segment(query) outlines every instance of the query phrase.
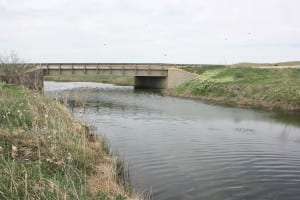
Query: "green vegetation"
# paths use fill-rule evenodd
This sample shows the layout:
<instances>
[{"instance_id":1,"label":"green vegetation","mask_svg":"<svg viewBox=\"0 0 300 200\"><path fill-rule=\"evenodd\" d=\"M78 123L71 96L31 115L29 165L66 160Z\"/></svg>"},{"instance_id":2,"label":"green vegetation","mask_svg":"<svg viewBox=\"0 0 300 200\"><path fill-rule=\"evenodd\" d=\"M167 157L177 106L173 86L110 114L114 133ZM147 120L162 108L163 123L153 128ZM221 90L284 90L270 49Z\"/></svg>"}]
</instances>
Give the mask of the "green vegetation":
<instances>
[{"instance_id":1,"label":"green vegetation","mask_svg":"<svg viewBox=\"0 0 300 200\"><path fill-rule=\"evenodd\" d=\"M172 95L186 97L192 97L233 105L245 107L262 108L269 110L294 111L300 112L300 69L261 69L242 67L220 67L211 69L208 68L201 72L199 76L173 90L168 92Z\"/></svg>"},{"instance_id":2,"label":"green vegetation","mask_svg":"<svg viewBox=\"0 0 300 200\"><path fill-rule=\"evenodd\" d=\"M5 54L0 54L0 82L19 84L26 86L27 88L36 89L41 89L42 85L42 81L38 82L37 79L37 74L39 73L34 66L23 64L22 60L20 59L14 51L12 51L8 54L4 55Z\"/></svg>"},{"instance_id":3,"label":"green vegetation","mask_svg":"<svg viewBox=\"0 0 300 200\"><path fill-rule=\"evenodd\" d=\"M208 70L217 69L224 67L226 66L224 65L204 65L200 67L196 67L190 66L182 67L182 69L187 71L193 73L201 74Z\"/></svg>"},{"instance_id":4,"label":"green vegetation","mask_svg":"<svg viewBox=\"0 0 300 200\"><path fill-rule=\"evenodd\" d=\"M88 76L82 75L66 76L62 75L60 76L47 76L46 75L45 80L50 81L72 82L80 81L81 82L95 82L108 83L118 85L134 85L134 77L130 76L110 76L106 75Z\"/></svg>"},{"instance_id":5,"label":"green vegetation","mask_svg":"<svg viewBox=\"0 0 300 200\"><path fill-rule=\"evenodd\" d=\"M263 66L268 67L285 66L292 66L290 67L296 66L300 66L300 61L290 61L288 62L269 63L249 63L245 62L239 63L234 64L233 66L242 67L246 67L250 66L252 67Z\"/></svg>"},{"instance_id":6,"label":"green vegetation","mask_svg":"<svg viewBox=\"0 0 300 200\"><path fill-rule=\"evenodd\" d=\"M17 82L21 82L22 76L23 76L25 71L29 70L29 68L28 66L24 66L19 64L21 61L18 57L16 53L12 51L8 55L4 55L0 54L0 81L3 81L7 83Z\"/></svg>"},{"instance_id":7,"label":"green vegetation","mask_svg":"<svg viewBox=\"0 0 300 200\"><path fill-rule=\"evenodd\" d=\"M26 71L30 69L28 67L24 67L20 65L14 64L2 64L4 63L0 64L0 81L3 81L7 83L17 82L21 82L23 76Z\"/></svg>"},{"instance_id":8,"label":"green vegetation","mask_svg":"<svg viewBox=\"0 0 300 200\"><path fill-rule=\"evenodd\" d=\"M91 135L89 128L76 121L64 106L45 97L16 85L6 84L0 82L0 199L125 199L130 197L128 190L117 182L124 183L124 168L121 162L116 158L108 154L106 145L104 141Z\"/></svg>"}]
</instances>

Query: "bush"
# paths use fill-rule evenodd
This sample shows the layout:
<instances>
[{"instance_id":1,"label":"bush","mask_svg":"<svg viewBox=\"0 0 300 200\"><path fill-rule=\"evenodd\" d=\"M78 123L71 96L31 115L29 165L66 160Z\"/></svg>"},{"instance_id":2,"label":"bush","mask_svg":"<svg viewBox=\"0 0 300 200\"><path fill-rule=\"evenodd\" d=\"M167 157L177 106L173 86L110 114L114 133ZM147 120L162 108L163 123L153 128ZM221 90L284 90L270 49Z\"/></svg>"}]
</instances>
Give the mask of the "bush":
<instances>
[{"instance_id":1,"label":"bush","mask_svg":"<svg viewBox=\"0 0 300 200\"><path fill-rule=\"evenodd\" d=\"M13 50L9 54L5 54L5 53L0 55L0 81L8 83L21 83L22 81L22 76L27 68L22 65L22 61Z\"/></svg>"}]
</instances>

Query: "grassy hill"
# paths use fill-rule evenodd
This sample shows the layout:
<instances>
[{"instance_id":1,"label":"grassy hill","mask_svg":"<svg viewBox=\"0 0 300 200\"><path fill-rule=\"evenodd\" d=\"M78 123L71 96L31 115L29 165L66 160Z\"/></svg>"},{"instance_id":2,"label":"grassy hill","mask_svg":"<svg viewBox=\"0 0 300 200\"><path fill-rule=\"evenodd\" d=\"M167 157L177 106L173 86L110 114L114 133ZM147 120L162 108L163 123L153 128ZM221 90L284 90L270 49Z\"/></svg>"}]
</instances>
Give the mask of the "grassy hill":
<instances>
[{"instance_id":1,"label":"grassy hill","mask_svg":"<svg viewBox=\"0 0 300 200\"><path fill-rule=\"evenodd\" d=\"M243 67L236 67L222 66L224 67L207 68L203 71L199 72L199 76L173 90L169 90L169 94L176 96L197 98L225 104L246 107L261 108L269 110L278 110L287 112L291 111L300 112L300 69L263 69Z\"/></svg>"}]
</instances>

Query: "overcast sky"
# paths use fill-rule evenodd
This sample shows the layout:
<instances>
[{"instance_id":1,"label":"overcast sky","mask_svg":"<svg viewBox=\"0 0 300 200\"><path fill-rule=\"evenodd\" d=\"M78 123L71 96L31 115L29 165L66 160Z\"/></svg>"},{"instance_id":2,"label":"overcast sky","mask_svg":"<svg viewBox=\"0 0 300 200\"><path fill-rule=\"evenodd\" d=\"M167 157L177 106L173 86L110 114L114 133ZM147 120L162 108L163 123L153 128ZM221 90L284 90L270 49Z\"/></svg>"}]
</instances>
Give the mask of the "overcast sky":
<instances>
[{"instance_id":1,"label":"overcast sky","mask_svg":"<svg viewBox=\"0 0 300 200\"><path fill-rule=\"evenodd\" d=\"M14 50L24 59L31 62L52 62L56 61L73 62L166 62L175 63L210 63L227 64L245 61L260 62L273 62L293 60L300 60L300 0L146 0L30 0L0 0L0 52Z\"/></svg>"}]
</instances>

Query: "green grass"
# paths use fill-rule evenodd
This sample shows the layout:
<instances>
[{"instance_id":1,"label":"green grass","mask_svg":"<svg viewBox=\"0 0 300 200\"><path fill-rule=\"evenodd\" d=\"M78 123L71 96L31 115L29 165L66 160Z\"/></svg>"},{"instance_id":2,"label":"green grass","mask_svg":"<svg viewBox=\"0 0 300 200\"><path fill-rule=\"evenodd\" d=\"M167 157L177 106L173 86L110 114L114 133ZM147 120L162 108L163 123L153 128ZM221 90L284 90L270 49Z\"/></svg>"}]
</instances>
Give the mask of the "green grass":
<instances>
[{"instance_id":1,"label":"green grass","mask_svg":"<svg viewBox=\"0 0 300 200\"><path fill-rule=\"evenodd\" d=\"M182 69L188 71L192 73L201 74L208 70L217 69L223 68L226 66L224 65L205 65L200 67L196 67L190 66L182 67Z\"/></svg>"},{"instance_id":2,"label":"green grass","mask_svg":"<svg viewBox=\"0 0 300 200\"><path fill-rule=\"evenodd\" d=\"M207 69L196 78L182 85L169 93L177 96L194 97L205 99L228 104L235 105L258 108L264 108L270 110L293 111L300 112L300 69L261 69L242 67L221 67L213 69Z\"/></svg>"},{"instance_id":3,"label":"green grass","mask_svg":"<svg viewBox=\"0 0 300 200\"><path fill-rule=\"evenodd\" d=\"M39 94L25 89L20 86L0 83L0 199L123 199L128 197L128 193L124 187L117 183L119 178L124 172L120 169L121 165L117 158L110 156L107 152L107 147L103 141L90 135L89 128L78 122L73 118L65 107Z\"/></svg>"},{"instance_id":4,"label":"green grass","mask_svg":"<svg viewBox=\"0 0 300 200\"><path fill-rule=\"evenodd\" d=\"M298 65L298 66L300 65L300 61L288 61L286 62L270 63L257 63L243 62L234 64L234 66L241 67L262 66L268 67L281 66L294 66Z\"/></svg>"},{"instance_id":5,"label":"green grass","mask_svg":"<svg viewBox=\"0 0 300 200\"><path fill-rule=\"evenodd\" d=\"M118 76L100 75L94 76L78 75L68 76L62 75L60 76L47 76L46 75L45 80L50 81L72 82L80 81L81 82L95 82L108 83L118 85L134 85L134 77L130 76Z\"/></svg>"}]
</instances>

